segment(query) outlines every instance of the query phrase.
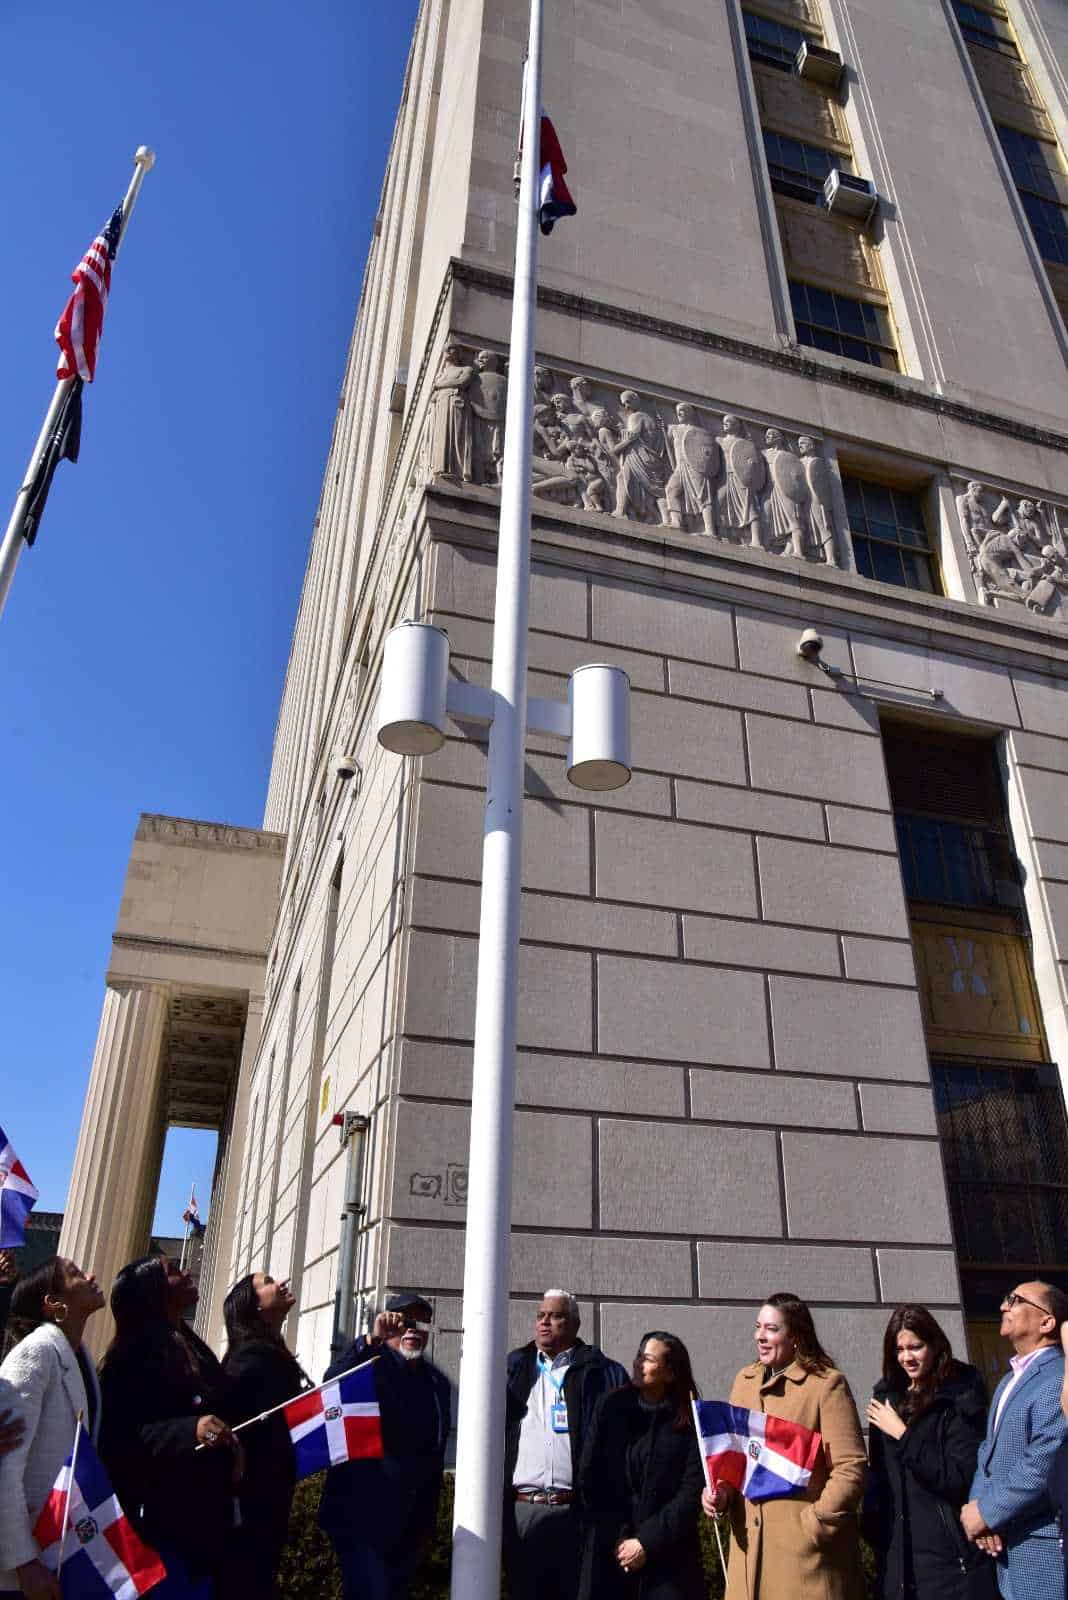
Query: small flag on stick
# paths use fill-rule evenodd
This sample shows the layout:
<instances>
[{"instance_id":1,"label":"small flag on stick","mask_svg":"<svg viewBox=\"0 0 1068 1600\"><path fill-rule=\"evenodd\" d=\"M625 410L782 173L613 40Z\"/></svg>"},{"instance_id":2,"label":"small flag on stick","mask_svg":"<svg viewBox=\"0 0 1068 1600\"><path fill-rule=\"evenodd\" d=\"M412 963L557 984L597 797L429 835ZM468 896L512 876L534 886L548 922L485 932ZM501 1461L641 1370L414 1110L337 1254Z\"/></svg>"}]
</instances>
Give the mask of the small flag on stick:
<instances>
[{"instance_id":1,"label":"small flag on stick","mask_svg":"<svg viewBox=\"0 0 1068 1600\"><path fill-rule=\"evenodd\" d=\"M38 1197L38 1190L31 1182L26 1171L2 1129L0 1129L0 1248L19 1248L25 1246L25 1232L28 1215Z\"/></svg>"},{"instance_id":2,"label":"small flag on stick","mask_svg":"<svg viewBox=\"0 0 1068 1600\"><path fill-rule=\"evenodd\" d=\"M195 1186L192 1186L188 1205L182 1216L182 1220L192 1229L195 1235L202 1235L205 1231L205 1225L200 1218L197 1200L195 1193Z\"/></svg>"},{"instance_id":3,"label":"small flag on stick","mask_svg":"<svg viewBox=\"0 0 1068 1600\"><path fill-rule=\"evenodd\" d=\"M111 268L122 234L124 213L122 203L115 210L105 227L96 237L71 275L75 288L57 324L55 338L61 351L56 377L61 380L77 376L88 383L93 381L111 278Z\"/></svg>"},{"instance_id":4,"label":"small flag on stick","mask_svg":"<svg viewBox=\"0 0 1068 1600\"><path fill-rule=\"evenodd\" d=\"M298 1478L302 1478L328 1467L352 1460L382 1458L384 1451L373 1364L367 1363L311 1392L297 1397L283 1408L294 1449Z\"/></svg>"},{"instance_id":5,"label":"small flag on stick","mask_svg":"<svg viewBox=\"0 0 1068 1600\"><path fill-rule=\"evenodd\" d=\"M808 1486L822 1447L821 1434L781 1418L716 1401L693 1401L695 1424L710 1486L724 1482L739 1491L753 1503L791 1496Z\"/></svg>"},{"instance_id":6,"label":"small flag on stick","mask_svg":"<svg viewBox=\"0 0 1068 1600\"><path fill-rule=\"evenodd\" d=\"M32 1530L41 1551L41 1561L49 1570L59 1574L65 1600L111 1595L118 1600L136 1600L168 1576L160 1556L143 1543L126 1517L79 1418L74 1445Z\"/></svg>"}]
</instances>

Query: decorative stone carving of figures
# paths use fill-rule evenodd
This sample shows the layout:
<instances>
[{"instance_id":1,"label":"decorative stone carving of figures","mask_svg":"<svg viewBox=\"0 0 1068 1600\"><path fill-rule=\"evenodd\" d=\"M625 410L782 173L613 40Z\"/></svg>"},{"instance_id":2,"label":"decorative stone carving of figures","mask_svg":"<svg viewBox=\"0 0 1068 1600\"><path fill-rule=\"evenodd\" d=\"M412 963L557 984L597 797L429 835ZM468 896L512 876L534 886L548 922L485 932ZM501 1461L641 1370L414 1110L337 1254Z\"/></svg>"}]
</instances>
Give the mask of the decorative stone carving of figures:
<instances>
[{"instance_id":1,"label":"decorative stone carving of figures","mask_svg":"<svg viewBox=\"0 0 1068 1600\"><path fill-rule=\"evenodd\" d=\"M674 529L687 530L689 521L699 520L704 533L714 535L716 531L714 481L720 472L721 454L716 438L700 425L695 406L681 401L676 407L676 422L666 429L667 447L672 470L665 487L666 522Z\"/></svg>"},{"instance_id":2,"label":"decorative stone carving of figures","mask_svg":"<svg viewBox=\"0 0 1068 1600\"><path fill-rule=\"evenodd\" d=\"M582 414L589 419L597 407L596 402L592 400L590 393L590 380L582 375L577 375L570 380L573 410Z\"/></svg>"},{"instance_id":3,"label":"decorative stone carving of figures","mask_svg":"<svg viewBox=\"0 0 1068 1600\"><path fill-rule=\"evenodd\" d=\"M659 522L659 503L664 491L665 476L660 427L654 417L640 408L640 397L635 391L625 390L619 395L623 418L623 436L611 449L618 463L614 514L618 517L628 517L644 522Z\"/></svg>"},{"instance_id":4,"label":"decorative stone carving of figures","mask_svg":"<svg viewBox=\"0 0 1068 1600\"><path fill-rule=\"evenodd\" d=\"M481 350L476 357L476 374L468 389L472 419L472 474L474 482L497 487L500 482L506 405L507 379L502 370L501 357L490 350Z\"/></svg>"},{"instance_id":5,"label":"decorative stone carving of figures","mask_svg":"<svg viewBox=\"0 0 1068 1600\"><path fill-rule=\"evenodd\" d=\"M809 556L813 542L810 526L811 495L803 463L787 446L785 437L779 429L769 428L765 434L766 447L763 452L768 468L768 491L765 506L772 548L777 553L790 553L801 560Z\"/></svg>"},{"instance_id":6,"label":"decorative stone carving of figures","mask_svg":"<svg viewBox=\"0 0 1068 1600\"><path fill-rule=\"evenodd\" d=\"M573 409L571 398L559 392L551 396L551 404L557 426L572 440L592 440L593 435L585 412Z\"/></svg>"},{"instance_id":7,"label":"decorative stone carving of figures","mask_svg":"<svg viewBox=\"0 0 1068 1600\"><path fill-rule=\"evenodd\" d=\"M747 434L744 425L737 416L726 414L723 419L723 432L718 441L724 454L725 480L717 491L717 520L721 537L732 537L739 543L741 534L748 533L750 543L755 547L762 547L760 498L767 481L766 463Z\"/></svg>"},{"instance_id":8,"label":"decorative stone carving of figures","mask_svg":"<svg viewBox=\"0 0 1068 1600\"><path fill-rule=\"evenodd\" d=\"M1026 498L1019 501L1015 514L1010 514L1018 549L1024 554L1040 561L1047 541L1046 535L1037 518L1035 502ZM998 513L995 512L993 520L998 521Z\"/></svg>"},{"instance_id":9,"label":"decorative stone carving of figures","mask_svg":"<svg viewBox=\"0 0 1068 1600\"><path fill-rule=\"evenodd\" d=\"M1041 565L1030 574L1025 602L1028 609L1039 614L1047 611L1054 602L1057 610L1063 609L1066 603L1064 597L1068 592L1068 563L1062 553L1051 543L1042 548Z\"/></svg>"},{"instance_id":10,"label":"decorative stone carving of figures","mask_svg":"<svg viewBox=\"0 0 1068 1600\"><path fill-rule=\"evenodd\" d=\"M833 492L833 475L830 465L821 453L819 443L812 436L802 435L797 442L811 496L809 515L812 532L826 562L831 565L836 565L836 531Z\"/></svg>"},{"instance_id":11,"label":"decorative stone carving of figures","mask_svg":"<svg viewBox=\"0 0 1068 1600\"><path fill-rule=\"evenodd\" d=\"M468 392L475 375L475 367L464 362L462 347L451 342L445 347L441 366L431 391L431 417L429 437L428 467L429 473L445 475L467 483L472 480L472 430Z\"/></svg>"},{"instance_id":12,"label":"decorative stone carving of figures","mask_svg":"<svg viewBox=\"0 0 1068 1600\"><path fill-rule=\"evenodd\" d=\"M589 421L594 434L594 442L591 453L599 475L604 484L607 499L614 504L618 465L613 449L619 443L619 435L613 424L613 419L605 406L594 406L590 413Z\"/></svg>"}]
</instances>

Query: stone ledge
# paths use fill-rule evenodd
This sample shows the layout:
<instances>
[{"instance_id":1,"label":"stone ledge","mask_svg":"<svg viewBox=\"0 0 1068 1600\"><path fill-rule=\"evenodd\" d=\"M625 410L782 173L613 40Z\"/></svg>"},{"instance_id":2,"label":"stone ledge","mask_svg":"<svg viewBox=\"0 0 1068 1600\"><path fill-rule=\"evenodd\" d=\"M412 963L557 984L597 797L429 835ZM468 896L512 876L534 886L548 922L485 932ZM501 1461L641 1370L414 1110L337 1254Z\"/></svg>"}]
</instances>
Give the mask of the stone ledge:
<instances>
[{"instance_id":1,"label":"stone ledge","mask_svg":"<svg viewBox=\"0 0 1068 1600\"><path fill-rule=\"evenodd\" d=\"M286 835L232 825L158 814L141 813L134 837L137 841L209 848L259 851L280 857L286 849Z\"/></svg>"}]
</instances>

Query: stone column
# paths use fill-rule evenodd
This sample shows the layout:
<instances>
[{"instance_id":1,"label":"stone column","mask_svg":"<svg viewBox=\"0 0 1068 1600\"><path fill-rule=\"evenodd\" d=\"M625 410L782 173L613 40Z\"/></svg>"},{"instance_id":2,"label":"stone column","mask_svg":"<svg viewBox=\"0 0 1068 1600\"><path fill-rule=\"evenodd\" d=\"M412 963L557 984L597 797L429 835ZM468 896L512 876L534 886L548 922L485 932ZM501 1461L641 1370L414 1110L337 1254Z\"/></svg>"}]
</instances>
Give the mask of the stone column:
<instances>
[{"instance_id":1,"label":"stone column","mask_svg":"<svg viewBox=\"0 0 1068 1600\"><path fill-rule=\"evenodd\" d=\"M168 995L166 987L112 979L108 982L58 1250L95 1275L107 1295L120 1267L147 1249L162 1148L162 1071ZM89 1321L86 1341L93 1355L99 1358L111 1336L113 1324L107 1308Z\"/></svg>"},{"instance_id":2,"label":"stone column","mask_svg":"<svg viewBox=\"0 0 1068 1600\"><path fill-rule=\"evenodd\" d=\"M235 1278L233 1255L235 1227L242 1182L248 1126L249 1092L261 1035L264 1001L264 995L253 993L249 995L243 1035L241 1055L229 1111L229 1124L219 1132L221 1156L212 1190L207 1236L200 1282L200 1299L196 1321L197 1331L220 1354L225 1344L225 1329L222 1310L224 1299Z\"/></svg>"}]
</instances>

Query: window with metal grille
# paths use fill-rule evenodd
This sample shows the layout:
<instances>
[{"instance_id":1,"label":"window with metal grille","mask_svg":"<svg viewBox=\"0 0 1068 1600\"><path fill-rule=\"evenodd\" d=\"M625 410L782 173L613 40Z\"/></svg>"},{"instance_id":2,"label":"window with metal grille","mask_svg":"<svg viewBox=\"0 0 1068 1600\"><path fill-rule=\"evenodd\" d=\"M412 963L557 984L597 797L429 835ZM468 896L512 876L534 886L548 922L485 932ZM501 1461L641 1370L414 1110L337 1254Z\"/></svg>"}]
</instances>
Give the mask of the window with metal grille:
<instances>
[{"instance_id":1,"label":"window with metal grille","mask_svg":"<svg viewBox=\"0 0 1068 1600\"><path fill-rule=\"evenodd\" d=\"M1007 838L994 830L974 828L947 819L913 815L896 810L895 821L906 894L909 899L991 910L1016 909L1021 902L1014 864Z\"/></svg>"},{"instance_id":2,"label":"window with metal grille","mask_svg":"<svg viewBox=\"0 0 1068 1600\"><path fill-rule=\"evenodd\" d=\"M857 570L866 577L928 592L941 592L920 499L917 494L856 477L843 476L843 485Z\"/></svg>"},{"instance_id":3,"label":"window with metal grille","mask_svg":"<svg viewBox=\"0 0 1068 1600\"><path fill-rule=\"evenodd\" d=\"M842 154L764 129L763 137L772 186L776 192L809 203L822 204L824 182L829 172L836 169L853 172L852 162Z\"/></svg>"},{"instance_id":4,"label":"window with metal grille","mask_svg":"<svg viewBox=\"0 0 1068 1600\"><path fill-rule=\"evenodd\" d=\"M1062 172L1055 145L998 123L997 132L1039 249L1045 260L1068 264L1068 210L1062 197L1068 196L1068 180Z\"/></svg>"},{"instance_id":5,"label":"window with metal grille","mask_svg":"<svg viewBox=\"0 0 1068 1600\"><path fill-rule=\"evenodd\" d=\"M878 306L790 279L790 289L796 336L800 344L894 371L900 370L887 311Z\"/></svg>"},{"instance_id":6,"label":"window with metal grille","mask_svg":"<svg viewBox=\"0 0 1068 1600\"><path fill-rule=\"evenodd\" d=\"M954 7L963 37L973 43L1019 59L1019 53L1006 20L991 14L963 0L954 0Z\"/></svg>"},{"instance_id":7,"label":"window with metal grille","mask_svg":"<svg viewBox=\"0 0 1068 1600\"><path fill-rule=\"evenodd\" d=\"M751 58L787 72L793 71L798 50L808 36L802 32L749 11L744 11L743 16L748 49Z\"/></svg>"},{"instance_id":8,"label":"window with metal grille","mask_svg":"<svg viewBox=\"0 0 1068 1600\"><path fill-rule=\"evenodd\" d=\"M932 1067L936 1114L945 1162L956 1247L963 1265L1012 1267L1019 1279L1020 1269L1068 1266L1068 1127L1057 1069L1053 1066L1019 1067L934 1061Z\"/></svg>"}]
</instances>

